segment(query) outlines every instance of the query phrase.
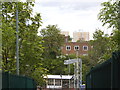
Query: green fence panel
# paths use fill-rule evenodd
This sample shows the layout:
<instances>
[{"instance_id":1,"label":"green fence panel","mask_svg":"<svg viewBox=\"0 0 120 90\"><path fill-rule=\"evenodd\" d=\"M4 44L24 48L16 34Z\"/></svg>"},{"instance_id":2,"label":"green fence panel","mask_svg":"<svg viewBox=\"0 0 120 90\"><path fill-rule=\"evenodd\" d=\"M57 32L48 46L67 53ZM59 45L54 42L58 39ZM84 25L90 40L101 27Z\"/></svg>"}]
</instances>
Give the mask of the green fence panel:
<instances>
[{"instance_id":1,"label":"green fence panel","mask_svg":"<svg viewBox=\"0 0 120 90\"><path fill-rule=\"evenodd\" d=\"M9 84L10 88L26 88L25 85L26 81L25 83L25 78L21 76L13 75L9 75Z\"/></svg>"},{"instance_id":2,"label":"green fence panel","mask_svg":"<svg viewBox=\"0 0 120 90\"><path fill-rule=\"evenodd\" d=\"M91 75L92 79L92 83L91 81L92 85L92 88L110 88L111 86L111 59L106 62L102 64L97 67L95 67L92 71Z\"/></svg>"},{"instance_id":3,"label":"green fence panel","mask_svg":"<svg viewBox=\"0 0 120 90\"><path fill-rule=\"evenodd\" d=\"M119 83L120 79L120 52L113 52L112 56L113 57L103 63L98 65L91 69L91 70L86 76L86 90L89 89L87 90L91 90L95 88L107 88L112 89L116 88L116 89L120 90L120 81Z\"/></svg>"},{"instance_id":4,"label":"green fence panel","mask_svg":"<svg viewBox=\"0 0 120 90\"><path fill-rule=\"evenodd\" d=\"M9 76L7 72L5 72L7 73L4 72L0 73L1 75L2 73L2 88L6 88L7 87L8 89L9 85Z\"/></svg>"},{"instance_id":5,"label":"green fence panel","mask_svg":"<svg viewBox=\"0 0 120 90\"><path fill-rule=\"evenodd\" d=\"M31 79L27 79L27 83L26 81L27 85L27 89L29 86L29 88L33 88L33 80Z\"/></svg>"},{"instance_id":6,"label":"green fence panel","mask_svg":"<svg viewBox=\"0 0 120 90\"><path fill-rule=\"evenodd\" d=\"M2 75L2 90L13 90L11 89L17 90L15 89L20 90L24 90L22 89L27 90L36 90L37 86L35 81L31 78L23 76L13 75L6 72L3 72Z\"/></svg>"}]
</instances>

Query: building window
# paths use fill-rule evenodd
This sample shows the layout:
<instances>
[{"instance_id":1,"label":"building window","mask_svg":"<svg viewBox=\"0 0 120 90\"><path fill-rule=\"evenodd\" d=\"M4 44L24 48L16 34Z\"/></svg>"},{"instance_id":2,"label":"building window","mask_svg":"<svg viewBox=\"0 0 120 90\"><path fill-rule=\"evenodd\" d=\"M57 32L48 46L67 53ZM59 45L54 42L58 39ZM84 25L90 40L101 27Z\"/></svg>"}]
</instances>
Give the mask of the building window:
<instances>
[{"instance_id":1,"label":"building window","mask_svg":"<svg viewBox=\"0 0 120 90\"><path fill-rule=\"evenodd\" d=\"M79 46L74 46L74 50L79 50Z\"/></svg>"},{"instance_id":2,"label":"building window","mask_svg":"<svg viewBox=\"0 0 120 90\"><path fill-rule=\"evenodd\" d=\"M66 46L66 50L71 50L71 46Z\"/></svg>"},{"instance_id":3,"label":"building window","mask_svg":"<svg viewBox=\"0 0 120 90\"><path fill-rule=\"evenodd\" d=\"M48 85L54 85L54 80L52 79L48 79Z\"/></svg>"},{"instance_id":4,"label":"building window","mask_svg":"<svg viewBox=\"0 0 120 90\"><path fill-rule=\"evenodd\" d=\"M83 50L86 51L88 50L88 46L83 46Z\"/></svg>"},{"instance_id":5,"label":"building window","mask_svg":"<svg viewBox=\"0 0 120 90\"><path fill-rule=\"evenodd\" d=\"M61 86L59 85L61 85L61 79L56 79L55 81L55 85Z\"/></svg>"}]
</instances>

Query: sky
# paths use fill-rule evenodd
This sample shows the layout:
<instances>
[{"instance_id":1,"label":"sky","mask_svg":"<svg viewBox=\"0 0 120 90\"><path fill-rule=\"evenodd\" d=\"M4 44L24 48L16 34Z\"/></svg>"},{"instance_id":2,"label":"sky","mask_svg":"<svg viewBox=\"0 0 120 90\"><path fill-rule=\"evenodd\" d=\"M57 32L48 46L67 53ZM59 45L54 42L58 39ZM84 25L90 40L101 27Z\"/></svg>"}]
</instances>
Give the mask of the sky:
<instances>
[{"instance_id":1,"label":"sky","mask_svg":"<svg viewBox=\"0 0 120 90\"><path fill-rule=\"evenodd\" d=\"M111 30L106 28L108 27L106 26L103 27L101 22L98 19L98 12L99 14L101 7L102 9L101 4L102 2L109 1L107 0L35 0L35 5L33 9L34 13L39 13L41 14L42 22L42 27L39 28L39 30L46 27L48 25L58 25L58 28L60 28L62 32L63 31L69 31L71 38L73 32L78 31L89 32L90 34L90 39L92 39L92 34L96 31L94 30L98 29L98 28L102 30L106 33L110 34L111 32Z\"/></svg>"}]
</instances>

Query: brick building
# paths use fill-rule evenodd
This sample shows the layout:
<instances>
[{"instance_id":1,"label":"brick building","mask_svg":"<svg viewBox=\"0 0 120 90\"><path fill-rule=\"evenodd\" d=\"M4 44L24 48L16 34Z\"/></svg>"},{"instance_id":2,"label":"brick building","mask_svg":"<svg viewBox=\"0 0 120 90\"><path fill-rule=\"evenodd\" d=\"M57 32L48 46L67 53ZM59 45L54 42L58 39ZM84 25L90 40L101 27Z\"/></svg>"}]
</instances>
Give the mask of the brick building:
<instances>
[{"instance_id":1,"label":"brick building","mask_svg":"<svg viewBox=\"0 0 120 90\"><path fill-rule=\"evenodd\" d=\"M88 55L88 51L92 48L91 47L87 41L83 41L85 42L67 42L64 44L65 45L61 47L62 53L67 55L70 54L76 54L77 55L78 53L79 56L83 55L85 55L83 56Z\"/></svg>"}]
</instances>

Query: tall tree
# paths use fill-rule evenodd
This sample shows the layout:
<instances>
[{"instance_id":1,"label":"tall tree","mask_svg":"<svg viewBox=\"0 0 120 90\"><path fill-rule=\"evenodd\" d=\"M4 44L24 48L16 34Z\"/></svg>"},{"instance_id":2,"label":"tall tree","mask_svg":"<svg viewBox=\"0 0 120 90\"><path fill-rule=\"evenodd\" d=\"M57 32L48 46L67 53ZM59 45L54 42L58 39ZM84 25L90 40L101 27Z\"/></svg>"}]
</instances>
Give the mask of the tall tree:
<instances>
[{"instance_id":1,"label":"tall tree","mask_svg":"<svg viewBox=\"0 0 120 90\"><path fill-rule=\"evenodd\" d=\"M45 68L44 69L41 61L43 50L43 46L41 45L42 39L41 37L37 35L38 31L38 29L41 25L41 17L39 13L38 13L35 15L32 14L32 8L34 5L34 3L32 2L18 2L18 20L19 28L18 26L19 31L18 36L19 34L19 53L20 59L19 57L20 65L20 75L24 75L33 77L35 79L41 81L37 78L43 76L41 75L45 73L46 73L47 70ZM12 73L16 73L16 36L16 3L14 2L3 2L2 5L2 34L3 38L2 50L3 68L3 71L8 71ZM41 70L41 72L38 72L38 70ZM42 76L38 76L39 75L40 75Z\"/></svg>"},{"instance_id":2,"label":"tall tree","mask_svg":"<svg viewBox=\"0 0 120 90\"><path fill-rule=\"evenodd\" d=\"M61 61L55 57L62 55L61 54L61 46L63 45L64 41L64 37L61 33L60 35L60 29L56 26L58 25L48 25L48 26L40 31L41 35L43 39L43 41L42 45L44 46L44 50L43 57L44 66L47 67L48 71L49 69L49 73L54 74L58 74L57 69L58 69L60 64L61 64Z\"/></svg>"},{"instance_id":3,"label":"tall tree","mask_svg":"<svg viewBox=\"0 0 120 90\"><path fill-rule=\"evenodd\" d=\"M44 49L44 53L45 57L48 56L46 57L52 58L56 58L57 55L58 57L61 53L61 46L63 45L64 41L64 37L61 33L60 35L60 29L56 27L58 26L56 25L48 25L48 26L40 31L41 33L42 38L43 36L43 42L44 40L43 45L45 48Z\"/></svg>"}]
</instances>

